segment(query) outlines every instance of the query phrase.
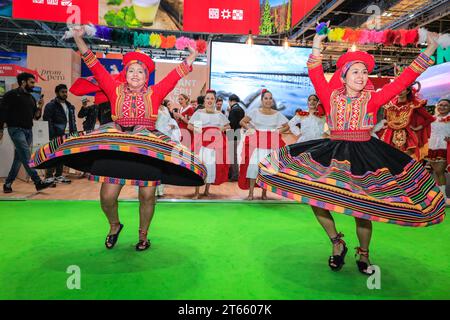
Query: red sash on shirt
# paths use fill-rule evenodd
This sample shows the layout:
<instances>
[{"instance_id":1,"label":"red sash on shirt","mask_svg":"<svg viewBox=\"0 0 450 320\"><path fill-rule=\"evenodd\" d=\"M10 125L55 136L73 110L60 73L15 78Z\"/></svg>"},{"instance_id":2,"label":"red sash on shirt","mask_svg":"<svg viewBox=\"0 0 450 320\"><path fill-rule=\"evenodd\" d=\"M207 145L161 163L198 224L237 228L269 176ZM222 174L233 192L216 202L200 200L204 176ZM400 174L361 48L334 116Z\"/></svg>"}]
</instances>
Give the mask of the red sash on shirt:
<instances>
[{"instance_id":1,"label":"red sash on shirt","mask_svg":"<svg viewBox=\"0 0 450 320\"><path fill-rule=\"evenodd\" d=\"M241 157L241 163L239 169L239 175L238 184L239 188L244 190L248 190L250 185L249 180L246 176L250 160L253 153L256 148L266 149L280 148L286 146L282 139L281 134L277 131L270 131L256 130L253 135L246 135L244 139L244 143L242 152ZM278 145L274 144L278 141Z\"/></svg>"},{"instance_id":2,"label":"red sash on shirt","mask_svg":"<svg viewBox=\"0 0 450 320\"><path fill-rule=\"evenodd\" d=\"M227 138L225 133L221 132L219 128L215 127L204 127L201 134L194 132L193 137L194 142L193 145L193 151L198 155L202 146L207 148L214 149L216 153L216 174L215 178L214 185L219 185L223 183L228 181L229 164L227 160Z\"/></svg>"},{"instance_id":3,"label":"red sash on shirt","mask_svg":"<svg viewBox=\"0 0 450 320\"><path fill-rule=\"evenodd\" d=\"M189 119L193 115L195 111L193 107L190 105L188 105L185 109L181 110L180 111L180 115L184 117L187 116ZM181 120L177 120L178 124L180 129L187 129L188 124Z\"/></svg>"}]
</instances>

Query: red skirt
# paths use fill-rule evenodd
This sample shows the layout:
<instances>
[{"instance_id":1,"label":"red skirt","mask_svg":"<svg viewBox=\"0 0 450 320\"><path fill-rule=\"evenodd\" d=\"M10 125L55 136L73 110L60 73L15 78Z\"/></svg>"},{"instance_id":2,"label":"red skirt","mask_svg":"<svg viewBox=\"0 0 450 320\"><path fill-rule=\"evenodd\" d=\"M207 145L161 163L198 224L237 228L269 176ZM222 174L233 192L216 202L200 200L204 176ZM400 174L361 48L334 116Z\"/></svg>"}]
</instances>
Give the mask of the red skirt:
<instances>
[{"instance_id":1,"label":"red skirt","mask_svg":"<svg viewBox=\"0 0 450 320\"><path fill-rule=\"evenodd\" d=\"M256 148L269 149L277 149L286 145L282 139L281 134L277 131L270 131L256 130L253 135L246 135L244 138L244 143L242 153L240 156L241 160L239 168L239 172L238 185L240 189L245 190L249 190L250 184L249 180L247 177L247 172L250 162L251 157L253 153ZM256 184L255 187L259 187Z\"/></svg>"}]
</instances>

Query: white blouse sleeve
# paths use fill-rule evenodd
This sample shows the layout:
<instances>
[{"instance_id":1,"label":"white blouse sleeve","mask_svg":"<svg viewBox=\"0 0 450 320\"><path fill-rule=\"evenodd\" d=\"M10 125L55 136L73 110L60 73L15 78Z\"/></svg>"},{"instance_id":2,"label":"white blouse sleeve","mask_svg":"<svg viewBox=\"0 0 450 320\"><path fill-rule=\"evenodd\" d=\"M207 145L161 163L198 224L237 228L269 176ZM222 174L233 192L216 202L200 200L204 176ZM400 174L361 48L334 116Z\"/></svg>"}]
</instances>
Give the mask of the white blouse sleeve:
<instances>
[{"instance_id":1,"label":"white blouse sleeve","mask_svg":"<svg viewBox=\"0 0 450 320\"><path fill-rule=\"evenodd\" d=\"M194 124L196 122L201 122L200 110L197 111L193 114L189 120L188 124Z\"/></svg>"},{"instance_id":2,"label":"white blouse sleeve","mask_svg":"<svg viewBox=\"0 0 450 320\"><path fill-rule=\"evenodd\" d=\"M282 113L278 111L277 116L277 127L280 127L289 122L289 121Z\"/></svg>"},{"instance_id":3,"label":"white blouse sleeve","mask_svg":"<svg viewBox=\"0 0 450 320\"><path fill-rule=\"evenodd\" d=\"M301 118L297 115L295 115L288 123L291 133L297 136L301 134L301 130L300 129L297 125L300 123L301 123Z\"/></svg>"},{"instance_id":4,"label":"white blouse sleeve","mask_svg":"<svg viewBox=\"0 0 450 320\"><path fill-rule=\"evenodd\" d=\"M445 137L450 137L450 122L447 122L446 125L446 130Z\"/></svg>"},{"instance_id":5,"label":"white blouse sleeve","mask_svg":"<svg viewBox=\"0 0 450 320\"><path fill-rule=\"evenodd\" d=\"M258 109L256 108L251 109L253 110L247 111L246 111L245 115L251 119L254 119L257 115Z\"/></svg>"},{"instance_id":6,"label":"white blouse sleeve","mask_svg":"<svg viewBox=\"0 0 450 320\"><path fill-rule=\"evenodd\" d=\"M219 117L221 124L221 126L224 126L230 123L230 122L226 116L224 114L220 113L220 119Z\"/></svg>"},{"instance_id":7,"label":"white blouse sleeve","mask_svg":"<svg viewBox=\"0 0 450 320\"><path fill-rule=\"evenodd\" d=\"M172 118L170 118L169 125L172 125L179 129L179 126L176 120Z\"/></svg>"}]
</instances>

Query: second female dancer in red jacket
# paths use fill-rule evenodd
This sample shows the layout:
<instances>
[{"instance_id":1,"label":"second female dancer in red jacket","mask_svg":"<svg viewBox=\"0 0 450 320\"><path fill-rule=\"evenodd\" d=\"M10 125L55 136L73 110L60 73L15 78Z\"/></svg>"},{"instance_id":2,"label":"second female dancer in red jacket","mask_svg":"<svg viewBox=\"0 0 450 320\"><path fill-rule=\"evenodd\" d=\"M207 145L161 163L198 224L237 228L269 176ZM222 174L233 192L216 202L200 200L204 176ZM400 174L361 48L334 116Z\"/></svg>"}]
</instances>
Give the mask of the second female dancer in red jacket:
<instances>
[{"instance_id":1,"label":"second female dancer in red jacket","mask_svg":"<svg viewBox=\"0 0 450 320\"><path fill-rule=\"evenodd\" d=\"M318 220L331 240L333 248L328 263L333 271L341 270L348 247L338 232L330 210L355 217L356 223L356 231L359 242L356 253L359 257L357 264L360 273L373 274L369 259L369 248L372 232L372 221L376 221L414 227L428 226L442 222L445 214L444 199L429 173L425 170L421 164L397 149L371 136L371 132L378 109L412 84L420 74L433 64L431 57L437 48L436 34L428 33L428 48L416 58L395 81L383 87L381 91L374 92L367 75L374 69L375 63L373 56L361 51L349 52L341 56L337 62L337 70L329 84L325 79L322 66L321 43L327 35L316 35L314 39L313 50L308 62L309 75L327 115L327 122L330 129L330 138L295 144L283 148L273 153L261 162L257 183L264 188L282 195L311 205Z\"/></svg>"}]
</instances>

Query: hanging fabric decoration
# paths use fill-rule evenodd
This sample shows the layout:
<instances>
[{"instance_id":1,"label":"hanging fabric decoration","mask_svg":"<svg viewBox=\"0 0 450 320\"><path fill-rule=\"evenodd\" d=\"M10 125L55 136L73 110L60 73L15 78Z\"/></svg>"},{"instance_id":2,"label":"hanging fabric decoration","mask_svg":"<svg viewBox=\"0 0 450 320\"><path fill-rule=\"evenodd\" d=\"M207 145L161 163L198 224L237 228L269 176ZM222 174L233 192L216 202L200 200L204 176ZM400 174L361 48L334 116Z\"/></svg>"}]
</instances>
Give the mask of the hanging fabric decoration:
<instances>
[{"instance_id":1,"label":"hanging fabric decoration","mask_svg":"<svg viewBox=\"0 0 450 320\"><path fill-rule=\"evenodd\" d=\"M97 31L97 27L91 24L83 26L85 27L85 33L87 37L92 37L96 36ZM75 25L71 25L73 26L70 26L68 31L66 31L62 38L62 40L67 40L65 39L73 38L73 33L74 29L78 28L80 26Z\"/></svg>"},{"instance_id":2,"label":"hanging fabric decoration","mask_svg":"<svg viewBox=\"0 0 450 320\"><path fill-rule=\"evenodd\" d=\"M183 50L189 47L190 45L190 39L186 37L181 37L176 40L175 48L179 50Z\"/></svg>"},{"instance_id":3,"label":"hanging fabric decoration","mask_svg":"<svg viewBox=\"0 0 450 320\"><path fill-rule=\"evenodd\" d=\"M176 41L176 36L172 35L169 35L167 38L167 47L170 49L175 47Z\"/></svg>"},{"instance_id":4,"label":"hanging fabric decoration","mask_svg":"<svg viewBox=\"0 0 450 320\"><path fill-rule=\"evenodd\" d=\"M341 28L340 27L334 28L328 28L328 24L323 23L319 23L316 27L316 32L320 35L327 34L329 42L343 42L361 44L382 44L388 46L396 45L405 47L409 45L416 46L420 44L426 43L428 31L424 28L406 30L408 29L395 30L389 29L380 31L363 29ZM450 34L440 34L437 42L444 50L450 46Z\"/></svg>"},{"instance_id":5,"label":"hanging fabric decoration","mask_svg":"<svg viewBox=\"0 0 450 320\"><path fill-rule=\"evenodd\" d=\"M156 48L160 48L161 44L161 36L159 34L153 33L150 36L150 46Z\"/></svg>"},{"instance_id":6,"label":"hanging fabric decoration","mask_svg":"<svg viewBox=\"0 0 450 320\"><path fill-rule=\"evenodd\" d=\"M113 29L112 32L112 41L118 42L120 45L129 46L133 44L133 34L130 32L126 30L120 29Z\"/></svg>"},{"instance_id":7,"label":"hanging fabric decoration","mask_svg":"<svg viewBox=\"0 0 450 320\"><path fill-rule=\"evenodd\" d=\"M196 41L196 47L197 51L201 54L205 53L207 50L207 42L204 40L200 39Z\"/></svg>"},{"instance_id":8,"label":"hanging fabric decoration","mask_svg":"<svg viewBox=\"0 0 450 320\"><path fill-rule=\"evenodd\" d=\"M112 29L104 26L97 26L95 36L102 39L111 40L112 33Z\"/></svg>"},{"instance_id":9,"label":"hanging fabric decoration","mask_svg":"<svg viewBox=\"0 0 450 320\"><path fill-rule=\"evenodd\" d=\"M149 47L149 35L146 33L142 33L134 32L134 38L133 36L134 43L134 47Z\"/></svg>"},{"instance_id":10,"label":"hanging fabric decoration","mask_svg":"<svg viewBox=\"0 0 450 320\"><path fill-rule=\"evenodd\" d=\"M111 28L106 26L96 26L91 24L89 25L85 25L86 33L87 37L96 37L102 39L110 40L116 42L120 45L127 46L133 46L137 48L142 47L148 47L168 49L175 48L179 50L184 50L189 47L195 48L198 52L204 54L207 50L207 42L204 40L196 40L183 36L178 38L174 35L165 36L161 34L135 31L135 30ZM73 37L73 29L77 26L72 26L64 35L63 39L68 39Z\"/></svg>"},{"instance_id":11,"label":"hanging fabric decoration","mask_svg":"<svg viewBox=\"0 0 450 320\"><path fill-rule=\"evenodd\" d=\"M329 31L328 36L329 41L336 42L341 42L343 37L345 33L345 29L341 28L336 28Z\"/></svg>"},{"instance_id":12,"label":"hanging fabric decoration","mask_svg":"<svg viewBox=\"0 0 450 320\"><path fill-rule=\"evenodd\" d=\"M165 49L169 48L167 46L167 38L165 36L161 35L160 37L161 39L161 43L160 48Z\"/></svg>"}]
</instances>

